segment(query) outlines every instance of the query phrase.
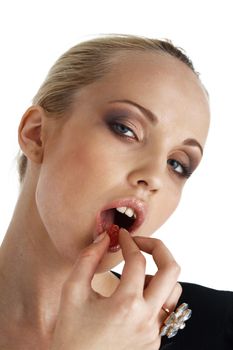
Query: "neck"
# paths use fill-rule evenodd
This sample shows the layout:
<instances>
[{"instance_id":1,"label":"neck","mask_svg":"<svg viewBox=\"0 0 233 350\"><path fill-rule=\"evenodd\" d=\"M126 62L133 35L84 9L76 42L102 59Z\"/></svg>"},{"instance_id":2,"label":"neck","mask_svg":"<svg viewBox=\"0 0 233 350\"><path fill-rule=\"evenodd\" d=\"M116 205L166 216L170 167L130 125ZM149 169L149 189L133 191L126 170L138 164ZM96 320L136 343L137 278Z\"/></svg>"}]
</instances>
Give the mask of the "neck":
<instances>
[{"instance_id":1,"label":"neck","mask_svg":"<svg viewBox=\"0 0 233 350\"><path fill-rule=\"evenodd\" d=\"M70 265L59 257L51 243L42 224L37 225L40 221L35 211L31 205L29 208L22 201L20 196L15 209L14 214L1 247L0 258L0 285L1 289L0 310L0 319L14 318L16 322L20 320L34 326L42 330L54 327L58 310L60 298L61 288L71 269ZM30 218L25 213L30 213ZM6 305L6 310L3 309Z\"/></svg>"}]
</instances>

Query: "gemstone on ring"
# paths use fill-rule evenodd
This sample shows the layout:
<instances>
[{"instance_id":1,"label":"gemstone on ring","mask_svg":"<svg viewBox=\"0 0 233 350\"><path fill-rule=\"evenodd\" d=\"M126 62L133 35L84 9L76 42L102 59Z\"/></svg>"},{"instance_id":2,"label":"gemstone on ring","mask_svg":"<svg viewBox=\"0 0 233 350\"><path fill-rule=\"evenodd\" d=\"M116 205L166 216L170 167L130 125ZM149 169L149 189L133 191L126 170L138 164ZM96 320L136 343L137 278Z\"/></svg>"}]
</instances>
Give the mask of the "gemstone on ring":
<instances>
[{"instance_id":1,"label":"gemstone on ring","mask_svg":"<svg viewBox=\"0 0 233 350\"><path fill-rule=\"evenodd\" d=\"M179 329L184 329L185 327L185 321L186 321L191 317L192 311L191 309L188 309L188 305L187 303L183 303L173 312L165 319L164 324L161 329L160 334L162 336L167 335L168 339L174 337L177 333Z\"/></svg>"}]
</instances>

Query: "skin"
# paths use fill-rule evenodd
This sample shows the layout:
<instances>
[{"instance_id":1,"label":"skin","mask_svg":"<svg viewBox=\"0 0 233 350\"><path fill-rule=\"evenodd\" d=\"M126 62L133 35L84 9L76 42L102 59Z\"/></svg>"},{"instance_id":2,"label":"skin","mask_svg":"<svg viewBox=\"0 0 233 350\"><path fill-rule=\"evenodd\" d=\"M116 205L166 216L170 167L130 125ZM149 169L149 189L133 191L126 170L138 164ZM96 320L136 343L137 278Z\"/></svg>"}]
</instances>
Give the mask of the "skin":
<instances>
[{"instance_id":1,"label":"skin","mask_svg":"<svg viewBox=\"0 0 233 350\"><path fill-rule=\"evenodd\" d=\"M40 340L45 349L48 345L56 323L62 288L70 273L81 251L92 243L94 235L96 213L113 200L129 197L142 199L148 206L148 214L144 223L133 235L138 236L149 236L159 228L171 215L178 205L187 178L180 176L181 166L173 166L167 162L170 158L190 166L194 172L201 160L201 152L197 146L182 145L183 140L194 137L204 149L209 127L209 103L204 89L195 74L183 63L168 55L144 53L136 54L128 53L119 55L119 59L112 70L101 79L87 86L77 93L72 110L68 116L58 120L48 119L40 106L32 106L26 111L19 126L19 145L29 160L25 180L10 224L1 248L0 259L0 281L1 285L0 318L1 340L14 337L24 344L26 339L32 347ZM108 271L124 259L121 249L118 253L106 253L97 266L92 284L94 289L106 295L110 295L120 282ZM137 107L121 102L109 103L111 100L129 99L152 111L158 118L158 122L154 125L147 120ZM112 129L109 125L109 117L123 115L127 117L114 119L131 129Z\"/></svg>"}]
</instances>

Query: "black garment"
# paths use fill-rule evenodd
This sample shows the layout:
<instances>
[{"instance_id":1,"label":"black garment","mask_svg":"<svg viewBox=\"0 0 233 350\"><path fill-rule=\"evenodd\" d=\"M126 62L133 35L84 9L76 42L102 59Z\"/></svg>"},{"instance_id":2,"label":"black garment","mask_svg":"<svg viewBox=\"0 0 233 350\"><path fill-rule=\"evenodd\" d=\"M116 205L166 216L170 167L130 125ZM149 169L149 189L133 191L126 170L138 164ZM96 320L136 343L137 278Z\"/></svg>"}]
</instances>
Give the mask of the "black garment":
<instances>
[{"instance_id":1,"label":"black garment","mask_svg":"<svg viewBox=\"0 0 233 350\"><path fill-rule=\"evenodd\" d=\"M190 309L192 309L192 317L187 321L186 326L183 330L179 330L176 336L169 339L163 335L160 350L233 350L233 292L225 291L221 291L194 284L180 282L183 289L182 294L177 304L179 305L184 302L188 303ZM119 278L122 276L114 271L110 271L113 273Z\"/></svg>"}]
</instances>

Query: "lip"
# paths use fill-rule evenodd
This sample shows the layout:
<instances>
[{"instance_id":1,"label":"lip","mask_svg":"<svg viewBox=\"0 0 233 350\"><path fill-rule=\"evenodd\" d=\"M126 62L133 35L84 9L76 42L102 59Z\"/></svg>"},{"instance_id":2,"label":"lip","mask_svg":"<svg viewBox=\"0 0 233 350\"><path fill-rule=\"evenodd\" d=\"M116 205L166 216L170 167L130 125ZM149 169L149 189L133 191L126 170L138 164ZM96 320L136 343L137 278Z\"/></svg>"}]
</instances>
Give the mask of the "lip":
<instances>
[{"instance_id":1,"label":"lip","mask_svg":"<svg viewBox=\"0 0 233 350\"><path fill-rule=\"evenodd\" d=\"M115 208L120 207L129 207L133 209L135 211L136 215L136 219L132 226L128 229L131 235L142 225L145 219L147 212L147 207L146 203L136 198L122 198L124 199L119 199L114 201L103 207L96 217L96 229L94 235L94 239L100 234L102 233L104 229L103 229L101 217L101 213L104 211Z\"/></svg>"}]
</instances>

